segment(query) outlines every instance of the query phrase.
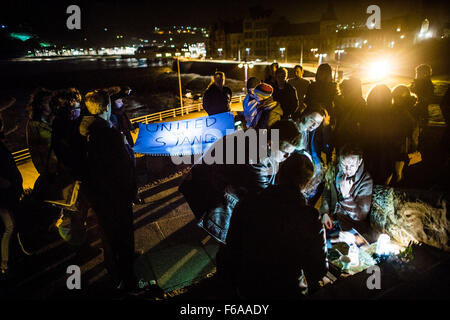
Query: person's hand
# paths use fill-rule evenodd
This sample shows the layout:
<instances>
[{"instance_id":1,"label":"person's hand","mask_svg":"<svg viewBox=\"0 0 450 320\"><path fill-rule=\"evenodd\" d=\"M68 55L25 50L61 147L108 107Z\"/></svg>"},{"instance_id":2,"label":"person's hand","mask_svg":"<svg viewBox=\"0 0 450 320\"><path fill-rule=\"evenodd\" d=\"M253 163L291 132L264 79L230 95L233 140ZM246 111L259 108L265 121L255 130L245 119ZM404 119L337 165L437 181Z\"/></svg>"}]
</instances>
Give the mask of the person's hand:
<instances>
[{"instance_id":1,"label":"person's hand","mask_svg":"<svg viewBox=\"0 0 450 320\"><path fill-rule=\"evenodd\" d=\"M340 185L340 189L343 197L345 198L349 197L351 188L352 188L353 184L353 180L351 179L344 178L341 183Z\"/></svg>"},{"instance_id":2,"label":"person's hand","mask_svg":"<svg viewBox=\"0 0 450 320\"><path fill-rule=\"evenodd\" d=\"M325 226L328 230L332 229L333 225L333 221L331 219L328 214L324 214L322 217L322 222Z\"/></svg>"}]
</instances>

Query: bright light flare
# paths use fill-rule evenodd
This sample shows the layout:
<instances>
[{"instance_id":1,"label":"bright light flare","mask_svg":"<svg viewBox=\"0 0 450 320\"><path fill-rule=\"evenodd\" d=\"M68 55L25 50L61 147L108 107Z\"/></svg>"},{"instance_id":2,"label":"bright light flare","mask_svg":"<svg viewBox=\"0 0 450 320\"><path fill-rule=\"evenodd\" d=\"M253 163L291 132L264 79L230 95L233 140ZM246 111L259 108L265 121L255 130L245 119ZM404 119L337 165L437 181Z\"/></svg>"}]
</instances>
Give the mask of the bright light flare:
<instances>
[{"instance_id":1,"label":"bright light flare","mask_svg":"<svg viewBox=\"0 0 450 320\"><path fill-rule=\"evenodd\" d=\"M386 77L388 75L390 66L389 62L386 60L381 60L379 61L371 62L369 70L369 74L368 74L370 78L379 79Z\"/></svg>"}]
</instances>

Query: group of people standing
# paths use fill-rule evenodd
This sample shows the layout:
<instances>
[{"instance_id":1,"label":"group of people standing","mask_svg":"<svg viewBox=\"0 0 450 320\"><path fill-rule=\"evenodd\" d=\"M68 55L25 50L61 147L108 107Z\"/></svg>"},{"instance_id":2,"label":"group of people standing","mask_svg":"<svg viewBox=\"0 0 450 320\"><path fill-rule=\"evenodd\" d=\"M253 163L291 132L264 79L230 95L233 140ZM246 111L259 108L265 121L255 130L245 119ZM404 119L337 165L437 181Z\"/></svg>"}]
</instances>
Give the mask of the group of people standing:
<instances>
[{"instance_id":1,"label":"group of people standing","mask_svg":"<svg viewBox=\"0 0 450 320\"><path fill-rule=\"evenodd\" d=\"M26 128L26 138L32 161L39 175L35 183L31 196L34 206L29 210L39 211L43 206L47 215L56 214L49 219L56 221L58 226L66 221L66 229L60 231L61 236L76 248L86 243L86 221L89 211L95 213L99 228L99 235L102 240L105 264L115 287L121 289L128 289L136 286L133 267L134 257L134 234L132 204L140 201L137 197L137 188L132 135L133 126L123 109L123 99L130 94L130 87L112 87L105 89L94 90L82 95L79 90L72 88L53 91L41 88L34 90L28 105L29 118ZM22 179L11 154L1 142L1 200L0 207L7 229L2 239L2 274L7 275L10 235L16 227L19 235L24 229L20 224L14 225L14 213L18 211L19 199L23 196ZM76 197L76 206L67 210L52 210L47 202L67 204Z\"/></svg>"},{"instance_id":2,"label":"group of people standing","mask_svg":"<svg viewBox=\"0 0 450 320\"><path fill-rule=\"evenodd\" d=\"M356 229L373 242L368 216L370 211L374 184L394 186L402 181L404 167L410 165L420 149L418 136L428 120L428 108L433 96L433 85L431 81L431 69L427 64L416 67L416 78L411 86L399 85L391 91L385 84L373 86L365 100L362 94L361 80L355 78L345 79L339 85L332 81L332 68L326 63L319 65L313 82L303 79L303 66L294 66L295 78L287 80L288 71L274 63L269 67L264 82L252 76L247 82L247 94L243 102L243 112L245 119L244 132L255 129L259 140L264 133L270 137L275 128L279 133L279 149L273 149L271 143L257 145L268 151L266 156L243 164L218 162L213 165L197 162L179 188L198 220L198 225L221 244L217 259L219 276L232 286L240 297L296 297L307 288L314 290L327 271L326 248L326 230L334 230L337 224L341 230ZM230 111L231 90L224 86L225 75L219 71L214 76L221 79L221 89L213 88L216 81L206 91L203 102L207 114ZM236 158L239 131L215 143L207 152L227 158L228 149L223 147L233 141ZM216 106L210 96L213 91L216 97L225 97ZM244 150L249 153L248 140Z\"/></svg>"}]
</instances>

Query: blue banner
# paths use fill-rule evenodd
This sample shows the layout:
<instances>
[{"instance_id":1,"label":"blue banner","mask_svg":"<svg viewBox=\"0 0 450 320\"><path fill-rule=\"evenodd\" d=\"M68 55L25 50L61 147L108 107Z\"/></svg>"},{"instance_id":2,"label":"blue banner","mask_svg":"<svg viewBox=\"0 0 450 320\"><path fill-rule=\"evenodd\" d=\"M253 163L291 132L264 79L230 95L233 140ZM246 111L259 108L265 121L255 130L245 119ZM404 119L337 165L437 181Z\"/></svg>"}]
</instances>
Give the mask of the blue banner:
<instances>
[{"instance_id":1,"label":"blue banner","mask_svg":"<svg viewBox=\"0 0 450 320\"><path fill-rule=\"evenodd\" d=\"M234 131L234 118L232 112L226 112L210 116L198 118L159 123L145 124L139 123L139 134L133 149L136 153L156 155L164 155L168 156L177 155L188 155L201 154L205 151L217 140L226 134L228 130Z\"/></svg>"}]
</instances>

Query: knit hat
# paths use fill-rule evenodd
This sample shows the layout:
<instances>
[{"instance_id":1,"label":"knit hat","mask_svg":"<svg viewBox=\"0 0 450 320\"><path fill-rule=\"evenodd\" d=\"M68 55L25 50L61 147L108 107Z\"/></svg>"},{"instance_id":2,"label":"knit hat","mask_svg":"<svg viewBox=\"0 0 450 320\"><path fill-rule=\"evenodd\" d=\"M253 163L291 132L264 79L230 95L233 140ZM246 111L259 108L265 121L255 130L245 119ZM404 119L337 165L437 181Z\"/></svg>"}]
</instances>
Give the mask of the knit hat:
<instances>
[{"instance_id":1,"label":"knit hat","mask_svg":"<svg viewBox=\"0 0 450 320\"><path fill-rule=\"evenodd\" d=\"M273 91L273 87L268 84L264 83L262 83L257 86L256 87L254 90L255 95L257 95L260 100L264 100L268 98L272 95Z\"/></svg>"}]
</instances>

